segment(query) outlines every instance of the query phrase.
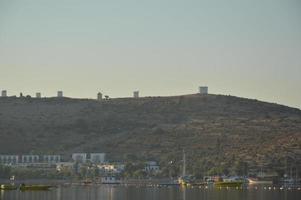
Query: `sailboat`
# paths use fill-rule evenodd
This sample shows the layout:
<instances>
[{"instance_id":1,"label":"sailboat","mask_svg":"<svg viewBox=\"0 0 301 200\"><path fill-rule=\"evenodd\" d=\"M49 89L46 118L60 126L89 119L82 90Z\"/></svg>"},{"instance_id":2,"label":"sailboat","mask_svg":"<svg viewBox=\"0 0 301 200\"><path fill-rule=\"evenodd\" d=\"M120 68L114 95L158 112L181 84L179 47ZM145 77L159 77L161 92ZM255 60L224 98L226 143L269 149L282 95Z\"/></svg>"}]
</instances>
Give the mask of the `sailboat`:
<instances>
[{"instance_id":1,"label":"sailboat","mask_svg":"<svg viewBox=\"0 0 301 200\"><path fill-rule=\"evenodd\" d=\"M184 148L183 150L183 166L182 177L181 175L178 179L178 183L182 186L189 186L193 184L193 179L191 175L186 175L186 156Z\"/></svg>"}]
</instances>

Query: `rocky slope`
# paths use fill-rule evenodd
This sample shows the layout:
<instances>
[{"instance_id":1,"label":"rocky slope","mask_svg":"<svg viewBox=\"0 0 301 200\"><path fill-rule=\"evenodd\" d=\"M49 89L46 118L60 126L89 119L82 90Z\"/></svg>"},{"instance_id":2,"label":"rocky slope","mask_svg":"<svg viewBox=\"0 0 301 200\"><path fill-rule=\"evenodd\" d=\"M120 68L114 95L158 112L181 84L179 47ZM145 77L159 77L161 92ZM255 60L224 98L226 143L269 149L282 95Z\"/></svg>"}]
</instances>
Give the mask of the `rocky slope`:
<instances>
[{"instance_id":1,"label":"rocky slope","mask_svg":"<svg viewBox=\"0 0 301 200\"><path fill-rule=\"evenodd\" d=\"M123 98L99 101L84 99L54 98L46 98L42 99L9 97L0 99L0 154L31 153L58 153L67 155L73 152L107 152L110 159L120 160L132 157L148 160L159 160L163 166L171 160L180 163L182 149L186 150L189 162L189 170L207 172L214 167L223 166L223 170L231 170L233 163L247 163L249 170L264 167L283 171L288 164L300 167L301 153L301 110L274 104L230 96L216 95L190 95L167 97Z\"/></svg>"}]
</instances>

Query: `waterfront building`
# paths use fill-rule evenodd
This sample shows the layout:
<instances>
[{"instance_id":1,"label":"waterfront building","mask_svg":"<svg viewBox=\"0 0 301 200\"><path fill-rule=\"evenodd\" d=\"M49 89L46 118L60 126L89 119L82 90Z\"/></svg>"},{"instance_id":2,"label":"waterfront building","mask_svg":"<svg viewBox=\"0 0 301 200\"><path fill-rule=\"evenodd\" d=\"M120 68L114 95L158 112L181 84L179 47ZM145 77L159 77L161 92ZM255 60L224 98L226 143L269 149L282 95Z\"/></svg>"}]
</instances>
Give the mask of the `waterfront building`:
<instances>
[{"instance_id":1,"label":"waterfront building","mask_svg":"<svg viewBox=\"0 0 301 200\"><path fill-rule=\"evenodd\" d=\"M123 172L125 168L125 165L123 164L99 164L98 166L97 164L98 170L99 168L102 172L111 174L114 173L112 174L117 174Z\"/></svg>"},{"instance_id":2,"label":"waterfront building","mask_svg":"<svg viewBox=\"0 0 301 200\"><path fill-rule=\"evenodd\" d=\"M3 164L17 164L19 161L19 156L17 155L0 155L0 163Z\"/></svg>"},{"instance_id":3,"label":"waterfront building","mask_svg":"<svg viewBox=\"0 0 301 200\"><path fill-rule=\"evenodd\" d=\"M40 160L38 155L22 155L21 158L21 162L24 163L38 163Z\"/></svg>"},{"instance_id":4,"label":"waterfront building","mask_svg":"<svg viewBox=\"0 0 301 200\"><path fill-rule=\"evenodd\" d=\"M208 87L206 86L200 86L199 89L199 94L206 95L204 94L208 94Z\"/></svg>"},{"instance_id":5,"label":"waterfront building","mask_svg":"<svg viewBox=\"0 0 301 200\"><path fill-rule=\"evenodd\" d=\"M160 171L160 167L157 163L156 161L149 161L145 163L145 168L143 169L147 172L152 172L156 173Z\"/></svg>"},{"instance_id":6,"label":"waterfront building","mask_svg":"<svg viewBox=\"0 0 301 200\"><path fill-rule=\"evenodd\" d=\"M43 155L43 162L48 163L56 163L61 162L61 156L59 155Z\"/></svg>"},{"instance_id":7,"label":"waterfront building","mask_svg":"<svg viewBox=\"0 0 301 200\"><path fill-rule=\"evenodd\" d=\"M74 162L85 163L87 162L87 153L73 153L72 155L72 159Z\"/></svg>"},{"instance_id":8,"label":"waterfront building","mask_svg":"<svg viewBox=\"0 0 301 200\"><path fill-rule=\"evenodd\" d=\"M90 155L90 159L91 163L97 164L98 163L104 163L105 161L105 153L91 153Z\"/></svg>"}]
</instances>

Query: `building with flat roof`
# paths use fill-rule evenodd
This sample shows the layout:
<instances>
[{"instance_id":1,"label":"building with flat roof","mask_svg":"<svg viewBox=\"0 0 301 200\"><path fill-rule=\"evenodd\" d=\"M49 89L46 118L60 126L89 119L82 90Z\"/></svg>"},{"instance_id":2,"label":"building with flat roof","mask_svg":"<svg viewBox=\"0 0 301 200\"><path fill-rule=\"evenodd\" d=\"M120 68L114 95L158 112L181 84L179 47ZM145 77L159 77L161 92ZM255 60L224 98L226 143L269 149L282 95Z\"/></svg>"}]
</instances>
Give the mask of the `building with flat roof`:
<instances>
[{"instance_id":1,"label":"building with flat roof","mask_svg":"<svg viewBox=\"0 0 301 200\"><path fill-rule=\"evenodd\" d=\"M22 163L38 163L40 160L39 155L22 155L21 159Z\"/></svg>"},{"instance_id":2,"label":"building with flat roof","mask_svg":"<svg viewBox=\"0 0 301 200\"><path fill-rule=\"evenodd\" d=\"M58 91L57 93L57 97L61 98L62 96L63 98L63 91Z\"/></svg>"},{"instance_id":3,"label":"building with flat roof","mask_svg":"<svg viewBox=\"0 0 301 200\"><path fill-rule=\"evenodd\" d=\"M41 93L39 92L36 93L36 98L41 98Z\"/></svg>"},{"instance_id":4,"label":"building with flat roof","mask_svg":"<svg viewBox=\"0 0 301 200\"><path fill-rule=\"evenodd\" d=\"M139 98L139 91L134 91L133 94L134 99L135 98Z\"/></svg>"},{"instance_id":5,"label":"building with flat roof","mask_svg":"<svg viewBox=\"0 0 301 200\"><path fill-rule=\"evenodd\" d=\"M143 169L147 172L154 172L156 173L160 171L160 167L156 161L149 161L145 163L145 168Z\"/></svg>"},{"instance_id":6,"label":"building with flat roof","mask_svg":"<svg viewBox=\"0 0 301 200\"><path fill-rule=\"evenodd\" d=\"M72 156L72 160L75 162L82 163L86 163L87 159L87 154L85 153L73 153Z\"/></svg>"},{"instance_id":7,"label":"building with flat roof","mask_svg":"<svg viewBox=\"0 0 301 200\"><path fill-rule=\"evenodd\" d=\"M102 100L103 96L101 92L100 91L97 95L97 100L100 101Z\"/></svg>"},{"instance_id":8,"label":"building with flat roof","mask_svg":"<svg viewBox=\"0 0 301 200\"><path fill-rule=\"evenodd\" d=\"M43 162L50 163L57 163L61 162L61 156L59 155L43 155Z\"/></svg>"},{"instance_id":9,"label":"building with flat roof","mask_svg":"<svg viewBox=\"0 0 301 200\"><path fill-rule=\"evenodd\" d=\"M6 90L2 90L1 95L3 97L7 97L7 91Z\"/></svg>"},{"instance_id":10,"label":"building with flat roof","mask_svg":"<svg viewBox=\"0 0 301 200\"><path fill-rule=\"evenodd\" d=\"M19 161L19 156L17 155L0 155L0 163L3 164L17 164Z\"/></svg>"},{"instance_id":11,"label":"building with flat roof","mask_svg":"<svg viewBox=\"0 0 301 200\"><path fill-rule=\"evenodd\" d=\"M104 163L105 161L105 153L91 153L90 155L90 159L91 163L97 164L100 163Z\"/></svg>"},{"instance_id":12,"label":"building with flat roof","mask_svg":"<svg viewBox=\"0 0 301 200\"><path fill-rule=\"evenodd\" d=\"M199 94L208 94L208 87L206 86L200 86L199 89Z\"/></svg>"}]
</instances>

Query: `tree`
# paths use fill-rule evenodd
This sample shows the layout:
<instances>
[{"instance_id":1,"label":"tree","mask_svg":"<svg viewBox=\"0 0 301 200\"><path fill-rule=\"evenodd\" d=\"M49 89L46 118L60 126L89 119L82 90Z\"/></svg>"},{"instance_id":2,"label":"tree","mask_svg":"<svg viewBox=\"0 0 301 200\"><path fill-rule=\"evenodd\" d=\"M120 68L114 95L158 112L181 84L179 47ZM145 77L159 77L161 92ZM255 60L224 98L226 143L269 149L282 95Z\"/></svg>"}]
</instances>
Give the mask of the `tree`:
<instances>
[{"instance_id":1,"label":"tree","mask_svg":"<svg viewBox=\"0 0 301 200\"><path fill-rule=\"evenodd\" d=\"M0 166L0 178L8 179L11 175L11 168L7 166L1 165Z\"/></svg>"}]
</instances>

